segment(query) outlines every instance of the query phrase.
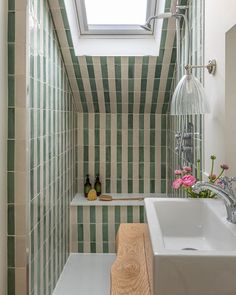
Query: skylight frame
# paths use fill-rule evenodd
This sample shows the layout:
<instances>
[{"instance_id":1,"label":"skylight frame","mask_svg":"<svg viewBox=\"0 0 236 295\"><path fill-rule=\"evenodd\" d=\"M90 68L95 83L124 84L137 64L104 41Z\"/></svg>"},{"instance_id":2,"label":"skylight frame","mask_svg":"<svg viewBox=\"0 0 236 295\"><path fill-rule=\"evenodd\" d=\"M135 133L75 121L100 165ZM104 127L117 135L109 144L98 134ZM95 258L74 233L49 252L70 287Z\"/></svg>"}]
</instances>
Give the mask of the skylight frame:
<instances>
[{"instance_id":1,"label":"skylight frame","mask_svg":"<svg viewBox=\"0 0 236 295\"><path fill-rule=\"evenodd\" d=\"M75 2L76 11L78 19L79 28L81 37L98 37L115 36L119 38L119 36L129 36L136 37L134 36L146 37L152 37L154 32L144 30L138 25L88 25L87 20L86 9L84 0L74 0ZM147 0L147 8L146 19L152 15L154 15L157 9L158 0Z\"/></svg>"}]
</instances>

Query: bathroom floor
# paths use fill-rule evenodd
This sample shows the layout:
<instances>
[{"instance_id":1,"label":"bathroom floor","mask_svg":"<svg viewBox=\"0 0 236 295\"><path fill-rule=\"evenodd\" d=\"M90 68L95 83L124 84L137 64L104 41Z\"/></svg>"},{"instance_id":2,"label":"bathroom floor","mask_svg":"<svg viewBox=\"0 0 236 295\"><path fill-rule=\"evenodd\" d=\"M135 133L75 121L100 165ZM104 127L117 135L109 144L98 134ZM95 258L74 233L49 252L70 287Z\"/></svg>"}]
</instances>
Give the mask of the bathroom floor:
<instances>
[{"instance_id":1,"label":"bathroom floor","mask_svg":"<svg viewBox=\"0 0 236 295\"><path fill-rule=\"evenodd\" d=\"M93 294L100 295L109 294L110 290L110 269L112 264L116 257L116 254L84 254L72 253L69 257L52 295L66 295L64 294L76 295L81 294L86 295Z\"/></svg>"}]
</instances>

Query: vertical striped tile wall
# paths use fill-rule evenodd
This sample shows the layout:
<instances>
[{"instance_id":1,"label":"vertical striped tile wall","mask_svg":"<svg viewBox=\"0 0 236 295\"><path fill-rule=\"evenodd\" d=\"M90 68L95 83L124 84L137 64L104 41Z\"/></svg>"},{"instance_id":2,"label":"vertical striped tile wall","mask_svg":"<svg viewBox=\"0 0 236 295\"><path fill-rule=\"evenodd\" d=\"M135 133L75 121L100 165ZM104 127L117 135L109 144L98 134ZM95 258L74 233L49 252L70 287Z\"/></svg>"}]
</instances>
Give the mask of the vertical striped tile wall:
<instances>
[{"instance_id":1,"label":"vertical striped tile wall","mask_svg":"<svg viewBox=\"0 0 236 295\"><path fill-rule=\"evenodd\" d=\"M7 165L7 215L8 219L7 240L7 251L8 249L7 262L8 266L7 273L8 277L7 288L8 295L16 295L26 294L27 286L27 267L26 246L27 240L26 221L27 175L27 168L26 161L27 155L26 151L27 141L27 133L26 124L27 120L26 85L26 38L25 34L26 20L26 0L19 1L9 0L8 3L8 122Z\"/></svg>"},{"instance_id":2,"label":"vertical striped tile wall","mask_svg":"<svg viewBox=\"0 0 236 295\"><path fill-rule=\"evenodd\" d=\"M49 0L50 7L55 24L60 44L75 100L77 111L85 113L156 113L160 114L167 111L176 58L175 37L175 18L165 19L163 23L159 57L155 57L143 56L145 57L132 56L128 57L114 56L105 57L91 56L75 56L64 0ZM165 11L170 11L177 0L165 0Z\"/></svg>"},{"instance_id":3,"label":"vertical striped tile wall","mask_svg":"<svg viewBox=\"0 0 236 295\"><path fill-rule=\"evenodd\" d=\"M117 231L119 227L120 223L143 223L145 218L144 215L144 206L112 206L72 206L71 209L71 246L71 252L98 253L115 253L115 240Z\"/></svg>"},{"instance_id":4,"label":"vertical striped tile wall","mask_svg":"<svg viewBox=\"0 0 236 295\"><path fill-rule=\"evenodd\" d=\"M29 119L29 181L30 185L29 194L29 294L35 295L44 294L51 294L68 256L69 252L69 204L75 193L75 135L76 118L73 108L73 98L65 69L47 2L46 0L29 0L29 19L28 74L27 78L29 91L29 109L28 113Z\"/></svg>"},{"instance_id":5,"label":"vertical striped tile wall","mask_svg":"<svg viewBox=\"0 0 236 295\"><path fill-rule=\"evenodd\" d=\"M154 193L166 191L166 134L165 115L145 114L82 114L78 114L77 170L77 176L78 192L83 192L83 186L86 174L90 175L93 184L95 176L99 172L102 184L102 189L104 193Z\"/></svg>"},{"instance_id":6,"label":"vertical striped tile wall","mask_svg":"<svg viewBox=\"0 0 236 295\"><path fill-rule=\"evenodd\" d=\"M7 157L8 183L7 201L8 205L8 255L7 259L8 267L8 295L26 295L29 288L29 294L46 294L50 295L66 259L69 251L69 203L75 191L75 180L74 173L75 169L74 152L76 134L74 126L76 118L73 111L72 95L66 73L57 43L52 21L46 0L36 1L29 1L27 11L27 1L20 1L8 0L8 153ZM29 249L29 260L26 255Z\"/></svg>"},{"instance_id":7,"label":"vertical striped tile wall","mask_svg":"<svg viewBox=\"0 0 236 295\"><path fill-rule=\"evenodd\" d=\"M177 192L172 190L172 184L174 177L174 170L181 166L189 164L183 156L179 161L178 155L175 149L176 144L175 137L175 133L182 130L186 128L187 122L191 122L194 127L194 140L193 138L194 154L193 172L196 176L196 162L199 158L201 162L201 167L203 164L203 144L204 140L203 135L203 115L196 115L192 116L187 116L177 117L169 116L167 123L168 136L167 139L167 147L168 151L167 170L168 174L167 179L168 194L176 196ZM203 51L204 47L204 0L199 1L197 0L188 0L189 6L189 23L191 35L191 53L190 51L191 64L197 65L202 65L204 62L204 55ZM194 69L193 74L204 84L204 69ZM184 73L184 67L185 55L183 43L181 43L181 64L182 76ZM186 1L182 1L182 4L186 4ZM174 89L172 87L172 92Z\"/></svg>"}]
</instances>

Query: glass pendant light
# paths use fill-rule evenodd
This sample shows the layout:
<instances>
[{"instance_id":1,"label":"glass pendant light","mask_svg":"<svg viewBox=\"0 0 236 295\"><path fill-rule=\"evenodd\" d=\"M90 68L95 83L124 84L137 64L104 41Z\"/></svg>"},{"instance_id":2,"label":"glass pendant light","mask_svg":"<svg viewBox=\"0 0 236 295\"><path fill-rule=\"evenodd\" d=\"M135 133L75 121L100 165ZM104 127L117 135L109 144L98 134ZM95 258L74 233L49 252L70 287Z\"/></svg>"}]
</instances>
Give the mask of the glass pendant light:
<instances>
[{"instance_id":1,"label":"glass pendant light","mask_svg":"<svg viewBox=\"0 0 236 295\"><path fill-rule=\"evenodd\" d=\"M208 105L204 89L202 85L198 79L193 75L192 76L191 70L186 70L186 74L182 77L177 86L174 92L172 99L170 111L170 115L181 115L198 114L202 114L209 113L209 105Z\"/></svg>"}]
</instances>

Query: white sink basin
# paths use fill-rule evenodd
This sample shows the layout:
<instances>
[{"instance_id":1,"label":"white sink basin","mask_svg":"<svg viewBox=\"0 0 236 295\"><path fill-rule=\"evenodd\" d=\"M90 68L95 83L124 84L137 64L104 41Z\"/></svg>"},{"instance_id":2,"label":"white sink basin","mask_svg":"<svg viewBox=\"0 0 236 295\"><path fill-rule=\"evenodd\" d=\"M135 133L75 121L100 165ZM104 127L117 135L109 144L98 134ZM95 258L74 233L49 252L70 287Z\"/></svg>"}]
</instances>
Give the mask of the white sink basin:
<instances>
[{"instance_id":1,"label":"white sink basin","mask_svg":"<svg viewBox=\"0 0 236 295\"><path fill-rule=\"evenodd\" d=\"M226 210L223 202L219 200L199 199L149 198L145 200L145 207L153 253L154 295L236 295L236 225L229 223L226 219Z\"/></svg>"}]
</instances>

